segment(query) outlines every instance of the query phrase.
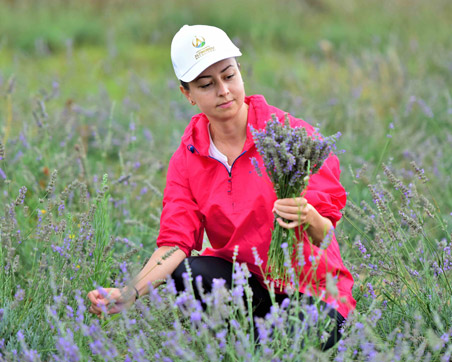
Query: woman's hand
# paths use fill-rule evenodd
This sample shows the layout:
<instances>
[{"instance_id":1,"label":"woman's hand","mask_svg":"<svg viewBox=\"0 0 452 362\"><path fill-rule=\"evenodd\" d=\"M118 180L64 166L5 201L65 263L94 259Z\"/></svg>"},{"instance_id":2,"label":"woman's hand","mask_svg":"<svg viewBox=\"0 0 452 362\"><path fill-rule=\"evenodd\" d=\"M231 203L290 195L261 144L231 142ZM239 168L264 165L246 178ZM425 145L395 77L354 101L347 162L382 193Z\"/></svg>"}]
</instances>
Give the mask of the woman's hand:
<instances>
[{"instance_id":1,"label":"woman's hand","mask_svg":"<svg viewBox=\"0 0 452 362\"><path fill-rule=\"evenodd\" d=\"M101 288L94 290L90 291L87 295L91 303L89 310L90 312L98 316L102 315L104 313L109 314L113 314L118 313L123 310L131 306L135 301L136 296L135 293L136 292L130 293L125 289L111 288Z\"/></svg>"},{"instance_id":2,"label":"woman's hand","mask_svg":"<svg viewBox=\"0 0 452 362\"><path fill-rule=\"evenodd\" d=\"M307 224L311 224L312 215L315 210L312 205L310 205L304 197L293 198L279 199L275 201L274 206L272 211L278 215L277 221L282 228L291 229L303 225ZM283 219L288 220L284 221Z\"/></svg>"},{"instance_id":3,"label":"woman's hand","mask_svg":"<svg viewBox=\"0 0 452 362\"><path fill-rule=\"evenodd\" d=\"M112 288L99 288L88 293L88 297L91 302L90 312L99 316L103 313L112 314L117 313L129 307L134 303L137 296L137 290L143 294L148 290L148 285L151 284L155 287L172 274L178 265L186 258L186 254L177 247L167 246L160 246L153 254L145 266L133 280L134 282L131 288L126 287L122 289Z\"/></svg>"},{"instance_id":4,"label":"woman's hand","mask_svg":"<svg viewBox=\"0 0 452 362\"><path fill-rule=\"evenodd\" d=\"M315 207L309 204L305 198L299 197L276 200L272 211L278 216L277 221L282 228L291 229L301 226L306 226L307 233L314 245L319 246L329 232L333 227L331 220L319 214Z\"/></svg>"}]
</instances>

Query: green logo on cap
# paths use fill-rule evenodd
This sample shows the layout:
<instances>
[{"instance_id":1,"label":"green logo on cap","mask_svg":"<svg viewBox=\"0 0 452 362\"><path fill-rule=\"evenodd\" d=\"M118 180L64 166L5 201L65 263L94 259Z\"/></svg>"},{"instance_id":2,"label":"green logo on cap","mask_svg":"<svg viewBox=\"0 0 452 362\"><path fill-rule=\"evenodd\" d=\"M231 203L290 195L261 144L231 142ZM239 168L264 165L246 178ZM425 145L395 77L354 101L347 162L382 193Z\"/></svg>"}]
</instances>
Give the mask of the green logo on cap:
<instances>
[{"instance_id":1,"label":"green logo on cap","mask_svg":"<svg viewBox=\"0 0 452 362\"><path fill-rule=\"evenodd\" d=\"M204 46L205 44L205 38L200 36L195 36L192 42L192 45L196 48L200 48Z\"/></svg>"}]
</instances>

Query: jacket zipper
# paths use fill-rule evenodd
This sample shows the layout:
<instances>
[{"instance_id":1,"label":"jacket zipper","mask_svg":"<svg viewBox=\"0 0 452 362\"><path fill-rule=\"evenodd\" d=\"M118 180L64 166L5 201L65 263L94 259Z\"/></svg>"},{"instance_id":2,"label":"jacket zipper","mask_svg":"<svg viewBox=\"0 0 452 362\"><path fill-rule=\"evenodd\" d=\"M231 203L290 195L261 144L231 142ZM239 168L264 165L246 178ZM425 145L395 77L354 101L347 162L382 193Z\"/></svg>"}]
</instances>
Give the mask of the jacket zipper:
<instances>
[{"instance_id":1,"label":"jacket zipper","mask_svg":"<svg viewBox=\"0 0 452 362\"><path fill-rule=\"evenodd\" d=\"M215 158L209 155L208 157L214 160L215 160L223 165L228 173L228 174L231 179L232 175L232 169L235 163L241 156L247 152L248 151L244 151L236 158L231 166L231 171L228 170L228 169L222 162Z\"/></svg>"},{"instance_id":2,"label":"jacket zipper","mask_svg":"<svg viewBox=\"0 0 452 362\"><path fill-rule=\"evenodd\" d=\"M232 169L236 161L248 151L246 150L245 150L238 156L237 157L232 164L231 167L230 172L228 169L222 162L211 156L210 155L206 156L204 156L212 159L218 162L223 165L227 172L229 177L228 178L228 194L231 195L232 189ZM192 145L188 145L187 148L190 152L194 153L195 151L199 154L200 154L198 150Z\"/></svg>"},{"instance_id":3,"label":"jacket zipper","mask_svg":"<svg viewBox=\"0 0 452 362\"><path fill-rule=\"evenodd\" d=\"M228 174L231 179L232 173L232 168L237 160L248 151L246 150L245 150L236 158L231 166L231 171L229 171L227 167L220 161L210 155L206 157L213 159L214 160L215 160L223 165L228 173ZM195 151L200 155L199 151L192 145L190 144L191 145L187 145L187 149L192 153L196 152Z\"/></svg>"},{"instance_id":4,"label":"jacket zipper","mask_svg":"<svg viewBox=\"0 0 452 362\"><path fill-rule=\"evenodd\" d=\"M227 191L228 195L231 195L232 191L232 169L234 165L238 158L239 158L248 151L244 151L235 159L231 166L230 172L227 167L220 161L213 157L209 155L208 157L218 162L223 165L228 173L228 179L227 181L228 185L228 189ZM232 207L234 208L234 203L232 203Z\"/></svg>"}]
</instances>

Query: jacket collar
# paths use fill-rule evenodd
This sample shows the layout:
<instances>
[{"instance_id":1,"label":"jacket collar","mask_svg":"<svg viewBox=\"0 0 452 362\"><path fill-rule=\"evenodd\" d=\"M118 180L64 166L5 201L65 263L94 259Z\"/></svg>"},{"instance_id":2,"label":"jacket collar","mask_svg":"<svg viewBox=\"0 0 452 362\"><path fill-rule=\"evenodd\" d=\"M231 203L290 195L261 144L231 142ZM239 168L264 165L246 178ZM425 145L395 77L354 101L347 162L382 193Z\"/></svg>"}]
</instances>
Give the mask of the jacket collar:
<instances>
[{"instance_id":1,"label":"jacket collar","mask_svg":"<svg viewBox=\"0 0 452 362\"><path fill-rule=\"evenodd\" d=\"M207 156L209 152L210 141L207 126L209 122L205 114L201 113L192 117L191 121L185 130L184 134L181 139L182 143L189 149L193 147L197 153ZM249 105L247 124L247 138L244 147L244 151L250 149L254 144L253 138L250 129L250 124L253 128L260 129L264 128L267 121L271 119L271 116L273 107L269 106L265 99L262 95L254 95L245 97L245 103Z\"/></svg>"}]
</instances>

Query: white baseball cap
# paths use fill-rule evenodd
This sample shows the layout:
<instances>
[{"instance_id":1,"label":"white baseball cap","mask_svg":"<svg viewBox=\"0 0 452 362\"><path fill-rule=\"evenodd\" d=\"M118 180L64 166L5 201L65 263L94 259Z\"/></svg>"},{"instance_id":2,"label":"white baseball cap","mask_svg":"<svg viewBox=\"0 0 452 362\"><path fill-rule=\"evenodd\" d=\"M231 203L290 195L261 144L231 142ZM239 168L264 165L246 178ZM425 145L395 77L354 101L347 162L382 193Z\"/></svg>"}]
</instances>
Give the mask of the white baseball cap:
<instances>
[{"instance_id":1,"label":"white baseball cap","mask_svg":"<svg viewBox=\"0 0 452 362\"><path fill-rule=\"evenodd\" d=\"M178 79L188 83L193 80L207 68L217 62L225 59L242 55L240 51L232 42L224 31L216 27L204 25L184 25L175 35L172 41L171 48L171 57L175 73Z\"/></svg>"}]
</instances>

